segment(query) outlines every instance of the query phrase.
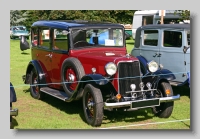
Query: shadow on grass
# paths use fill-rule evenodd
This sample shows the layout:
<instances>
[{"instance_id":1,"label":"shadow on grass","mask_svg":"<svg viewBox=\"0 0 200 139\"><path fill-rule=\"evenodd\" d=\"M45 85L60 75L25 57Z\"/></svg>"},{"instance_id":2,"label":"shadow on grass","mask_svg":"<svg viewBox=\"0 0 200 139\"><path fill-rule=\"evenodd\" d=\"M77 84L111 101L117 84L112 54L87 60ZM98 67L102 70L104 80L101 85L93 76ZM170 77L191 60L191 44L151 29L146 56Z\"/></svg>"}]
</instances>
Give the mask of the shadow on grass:
<instances>
[{"instance_id":1,"label":"shadow on grass","mask_svg":"<svg viewBox=\"0 0 200 139\"><path fill-rule=\"evenodd\" d=\"M30 55L30 53L23 52L20 54L26 55Z\"/></svg>"},{"instance_id":2,"label":"shadow on grass","mask_svg":"<svg viewBox=\"0 0 200 139\"><path fill-rule=\"evenodd\" d=\"M183 121L180 122L182 123L186 126L190 128L190 125L187 124ZM179 119L178 119L173 116L171 117L174 118L176 120L181 120Z\"/></svg>"},{"instance_id":3,"label":"shadow on grass","mask_svg":"<svg viewBox=\"0 0 200 139\"><path fill-rule=\"evenodd\" d=\"M175 95L180 94L180 96L186 96L190 98L190 88L187 86L174 86L172 87L174 94Z\"/></svg>"},{"instance_id":4,"label":"shadow on grass","mask_svg":"<svg viewBox=\"0 0 200 139\"><path fill-rule=\"evenodd\" d=\"M75 100L71 102L65 102L61 100L47 94L45 94L45 98L42 101L47 103L52 106L66 113L67 114L71 115L72 114L79 114L82 119L84 119L84 115L83 111L82 100Z\"/></svg>"},{"instance_id":5,"label":"shadow on grass","mask_svg":"<svg viewBox=\"0 0 200 139\"><path fill-rule=\"evenodd\" d=\"M15 126L18 126L18 123L14 117L12 117L12 123L10 127L10 129L14 129Z\"/></svg>"},{"instance_id":6,"label":"shadow on grass","mask_svg":"<svg viewBox=\"0 0 200 139\"><path fill-rule=\"evenodd\" d=\"M124 111L120 110L116 111L109 111L105 110L104 113L104 118L102 122L104 125L111 123L123 122L127 122L127 123L144 121L149 119L153 119L155 116L151 110L151 108L144 108L146 109L142 109L134 111ZM70 102L65 102L61 100L51 96L47 94L45 94L45 97L42 101L47 103L52 106L70 115L75 114L79 114L81 119L86 123L83 110L82 99ZM190 97L190 90L188 87L184 86L180 87L173 87L174 93L174 95L180 94L182 96L186 96ZM24 90L25 93L30 93L30 89L26 89L28 90ZM185 125L189 127L189 125L188 125L183 122Z\"/></svg>"},{"instance_id":7,"label":"shadow on grass","mask_svg":"<svg viewBox=\"0 0 200 139\"><path fill-rule=\"evenodd\" d=\"M150 119L152 119L154 116L150 108L145 108L147 109L142 109L134 111L104 111L104 120L102 124L114 123L121 122L138 122Z\"/></svg>"},{"instance_id":8,"label":"shadow on grass","mask_svg":"<svg viewBox=\"0 0 200 139\"><path fill-rule=\"evenodd\" d=\"M114 123L117 122L121 121L130 122L136 122L145 120L150 119L151 119L155 116L152 114L152 116L149 116L149 113L153 113L151 111L151 109L146 108L148 109L143 109L135 111L109 111L105 110L104 113L104 118L102 124ZM65 112L65 113L70 115L73 114L79 114L81 119L86 123L83 110L82 99L70 102L65 102L56 98L53 97L49 95L46 95L44 100L43 101L56 108L60 110Z\"/></svg>"},{"instance_id":9,"label":"shadow on grass","mask_svg":"<svg viewBox=\"0 0 200 139\"><path fill-rule=\"evenodd\" d=\"M152 109L140 109L142 110L132 111L109 111L105 110L104 113L104 117L102 125L103 124L114 123L122 121L129 122L135 122L151 119L155 116L152 114L152 116L149 116L148 113L152 113L151 110ZM45 94L45 98L42 101L47 103L52 106L70 115L75 114L79 114L81 119L86 123L83 110L82 99L73 101L71 102L65 102L61 100L51 96L47 94ZM30 89L26 89L28 90L22 90L26 93L30 93ZM15 126L17 126L16 124Z\"/></svg>"}]
</instances>

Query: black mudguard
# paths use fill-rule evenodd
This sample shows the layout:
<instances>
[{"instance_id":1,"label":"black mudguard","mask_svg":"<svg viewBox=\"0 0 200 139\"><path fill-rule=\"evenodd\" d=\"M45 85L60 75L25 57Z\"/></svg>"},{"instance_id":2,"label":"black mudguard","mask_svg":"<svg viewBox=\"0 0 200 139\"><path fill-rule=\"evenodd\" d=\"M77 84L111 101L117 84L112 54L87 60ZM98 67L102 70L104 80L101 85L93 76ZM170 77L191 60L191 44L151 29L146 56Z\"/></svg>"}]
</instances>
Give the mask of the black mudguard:
<instances>
[{"instance_id":1,"label":"black mudguard","mask_svg":"<svg viewBox=\"0 0 200 139\"><path fill-rule=\"evenodd\" d=\"M152 76L157 75L159 75L159 78L162 79L167 79L168 81L173 80L176 78L174 74L169 70L165 69L163 69L159 70L161 69L158 70L152 74ZM142 56L137 56L137 58L138 58L140 62L140 66L142 67L142 71L144 75L149 75L150 77L151 72L150 74L147 68L147 65L148 61Z\"/></svg>"},{"instance_id":2,"label":"black mudguard","mask_svg":"<svg viewBox=\"0 0 200 139\"><path fill-rule=\"evenodd\" d=\"M111 87L113 87L109 81L109 80L103 77L102 75L98 74L89 74L84 76L83 76L81 80L80 81L80 82L76 88L76 89L71 97L71 99L76 99L74 98L78 99L81 98L83 94L83 90L86 84L90 83L101 88L101 86L107 85Z\"/></svg>"},{"instance_id":3,"label":"black mudguard","mask_svg":"<svg viewBox=\"0 0 200 139\"><path fill-rule=\"evenodd\" d=\"M29 77L30 79L30 74L32 69L35 68L36 71L38 75L41 75L39 79L40 84L44 84L44 87L46 85L46 81L44 72L43 72L42 68L37 60L33 60L31 61L30 61L27 67L25 80L24 83L26 84L30 84Z\"/></svg>"}]
</instances>

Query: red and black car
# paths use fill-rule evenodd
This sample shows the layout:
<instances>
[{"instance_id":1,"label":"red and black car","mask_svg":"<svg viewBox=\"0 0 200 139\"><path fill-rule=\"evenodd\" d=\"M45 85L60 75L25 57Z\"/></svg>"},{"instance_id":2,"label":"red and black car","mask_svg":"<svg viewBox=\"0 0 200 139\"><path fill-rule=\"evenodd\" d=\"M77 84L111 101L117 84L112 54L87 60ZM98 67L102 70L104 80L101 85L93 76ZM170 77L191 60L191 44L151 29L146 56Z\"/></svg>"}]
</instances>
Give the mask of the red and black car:
<instances>
[{"instance_id":1,"label":"red and black car","mask_svg":"<svg viewBox=\"0 0 200 139\"><path fill-rule=\"evenodd\" d=\"M151 107L154 113L161 118L168 118L172 113L175 100L180 100L180 95L174 96L169 80L174 79L173 74L162 75L162 70L160 70L157 63L153 61L148 61L147 67L149 72L143 74L143 70L140 66L140 61L135 57L128 54L126 49L125 36L125 31L123 26L118 24L103 22L77 21L37 21L32 24L31 31L31 49L32 59L28 64L26 72L23 78L25 84L30 84L30 92L32 97L36 99L42 99L46 93L66 102L82 99L83 103L83 110L87 123L93 126L100 126L102 122L104 114L104 110L108 109L111 110L116 109L137 110L143 108ZM29 47L26 40L22 35L20 43L21 47Z\"/></svg>"}]
</instances>

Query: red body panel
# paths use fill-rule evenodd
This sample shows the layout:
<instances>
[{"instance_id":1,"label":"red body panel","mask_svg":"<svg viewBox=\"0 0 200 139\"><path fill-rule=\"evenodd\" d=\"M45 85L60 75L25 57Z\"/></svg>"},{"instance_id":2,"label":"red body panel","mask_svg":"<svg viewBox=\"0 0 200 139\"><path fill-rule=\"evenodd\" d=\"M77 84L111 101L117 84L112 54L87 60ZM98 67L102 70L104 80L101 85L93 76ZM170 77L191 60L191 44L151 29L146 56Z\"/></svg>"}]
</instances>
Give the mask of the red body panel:
<instances>
[{"instance_id":1,"label":"red body panel","mask_svg":"<svg viewBox=\"0 0 200 139\"><path fill-rule=\"evenodd\" d=\"M129 61L134 61L138 60L137 58L130 56L131 57L126 57L126 51L125 47L114 48L112 47L99 47L95 48L90 48L71 50L69 51L69 55L67 54L58 53L55 51L52 52L48 51L42 51L38 49L32 49L32 58L39 61L45 73L46 81L50 84L49 86L54 88L61 89L62 89L61 78L61 74L62 64L65 59L69 57L75 57L81 62L86 74L91 74L92 72L92 67L96 68L96 72L97 74L101 74L103 76L108 76L105 70L105 66L108 62L112 62L118 65L118 62ZM117 91L118 89L118 82L116 79L118 78L118 74L114 74L116 75L112 78L117 78L111 82L114 86ZM50 54L52 57L46 56Z\"/></svg>"}]
</instances>

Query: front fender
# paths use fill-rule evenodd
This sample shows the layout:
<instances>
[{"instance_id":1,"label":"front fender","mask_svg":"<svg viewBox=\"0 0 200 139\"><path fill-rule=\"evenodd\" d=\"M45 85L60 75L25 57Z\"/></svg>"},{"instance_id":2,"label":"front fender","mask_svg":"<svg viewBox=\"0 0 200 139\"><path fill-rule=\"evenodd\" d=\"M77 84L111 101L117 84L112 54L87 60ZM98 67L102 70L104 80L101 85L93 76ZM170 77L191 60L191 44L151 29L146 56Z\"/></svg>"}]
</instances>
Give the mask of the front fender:
<instances>
[{"instance_id":1,"label":"front fender","mask_svg":"<svg viewBox=\"0 0 200 139\"><path fill-rule=\"evenodd\" d=\"M169 70L165 69L160 69L162 70L158 70L151 75L159 75L159 78L162 79L167 79L168 81L173 80L176 78L174 74ZM138 60L139 58L142 73L145 75L152 74L148 71L147 67L147 63L148 63L147 59L142 56L137 56Z\"/></svg>"},{"instance_id":2,"label":"front fender","mask_svg":"<svg viewBox=\"0 0 200 139\"><path fill-rule=\"evenodd\" d=\"M148 61L146 60L147 59L142 56L136 56L136 58L138 58L140 62L140 65L141 71L143 74L144 75L149 73L148 68L147 70L147 65Z\"/></svg>"},{"instance_id":3,"label":"front fender","mask_svg":"<svg viewBox=\"0 0 200 139\"><path fill-rule=\"evenodd\" d=\"M165 79L169 81L176 79L175 75L169 70L165 69L161 69L163 70L158 70L152 74L155 75L160 75L158 76L159 78L160 79Z\"/></svg>"},{"instance_id":4,"label":"front fender","mask_svg":"<svg viewBox=\"0 0 200 139\"><path fill-rule=\"evenodd\" d=\"M25 84L30 84L30 80L29 77L30 79L30 74L33 68L35 68L36 71L39 76L39 80L40 84L46 84L45 75L45 74L42 69L42 68L37 60L33 60L31 61L30 61L27 67L26 73L25 77L26 75L25 80Z\"/></svg>"},{"instance_id":5,"label":"front fender","mask_svg":"<svg viewBox=\"0 0 200 139\"><path fill-rule=\"evenodd\" d=\"M99 86L100 89L102 85L103 86L109 84L110 84L109 80L103 77L102 75L98 74L88 74L84 76L83 76L79 82L78 86L77 86L75 91L71 98L73 101L73 99L77 99L77 100L81 98L83 94L83 90L86 84L90 83L96 86ZM113 85L108 85L111 86Z\"/></svg>"},{"instance_id":6,"label":"front fender","mask_svg":"<svg viewBox=\"0 0 200 139\"><path fill-rule=\"evenodd\" d=\"M108 83L110 81L101 75L99 74L89 74L84 76L83 76L81 80L81 82L92 82L96 84L97 85L104 85Z\"/></svg>"}]
</instances>

